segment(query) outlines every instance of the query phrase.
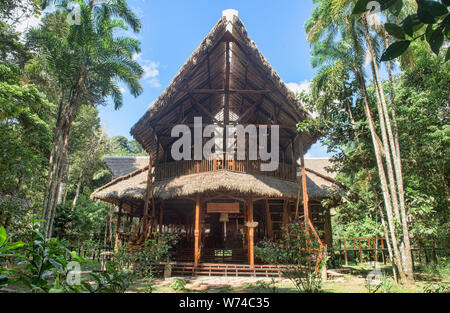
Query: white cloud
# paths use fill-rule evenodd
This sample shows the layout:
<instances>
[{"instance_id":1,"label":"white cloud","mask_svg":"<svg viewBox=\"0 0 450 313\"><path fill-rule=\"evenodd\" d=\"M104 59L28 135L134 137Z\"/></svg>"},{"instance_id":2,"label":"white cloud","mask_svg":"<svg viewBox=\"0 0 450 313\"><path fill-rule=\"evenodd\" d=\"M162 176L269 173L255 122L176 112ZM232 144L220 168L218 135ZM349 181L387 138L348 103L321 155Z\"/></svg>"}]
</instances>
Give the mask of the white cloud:
<instances>
[{"instance_id":1,"label":"white cloud","mask_svg":"<svg viewBox=\"0 0 450 313\"><path fill-rule=\"evenodd\" d=\"M159 81L159 62L156 62L151 60L145 59L142 57L142 53L135 53L132 57L134 61L136 61L140 63L144 71L143 76L142 78L153 88L157 88L161 87L161 83Z\"/></svg>"},{"instance_id":2,"label":"white cloud","mask_svg":"<svg viewBox=\"0 0 450 313\"><path fill-rule=\"evenodd\" d=\"M125 93L126 89L122 87L119 87L120 94L121 92L122 94Z\"/></svg>"},{"instance_id":3,"label":"white cloud","mask_svg":"<svg viewBox=\"0 0 450 313\"><path fill-rule=\"evenodd\" d=\"M155 78L159 75L159 71L158 69L159 65L160 64L153 61L147 60L142 60L142 67L144 71L143 79L151 79Z\"/></svg>"},{"instance_id":4,"label":"white cloud","mask_svg":"<svg viewBox=\"0 0 450 313\"><path fill-rule=\"evenodd\" d=\"M309 91L311 82L306 80L300 83L292 82L290 82L286 84L289 89L295 93L302 91Z\"/></svg>"}]
</instances>

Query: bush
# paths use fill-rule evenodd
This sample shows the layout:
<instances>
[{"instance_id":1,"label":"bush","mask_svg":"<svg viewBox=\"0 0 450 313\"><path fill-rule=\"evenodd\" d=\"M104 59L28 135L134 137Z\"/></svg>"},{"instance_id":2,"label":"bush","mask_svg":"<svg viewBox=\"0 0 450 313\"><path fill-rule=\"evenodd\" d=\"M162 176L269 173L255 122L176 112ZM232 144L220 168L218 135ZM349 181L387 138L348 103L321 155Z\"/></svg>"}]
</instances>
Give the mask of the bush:
<instances>
[{"instance_id":1,"label":"bush","mask_svg":"<svg viewBox=\"0 0 450 313\"><path fill-rule=\"evenodd\" d=\"M319 292L321 288L321 271L324 261L319 262L318 256L321 252L319 243L314 238L308 237L303 228L299 223L292 223L283 228L283 232L282 239L276 242L268 240L261 242L259 246L255 247L255 255L264 262L271 264L285 265L281 271L283 276L291 280L299 291L310 293Z\"/></svg>"},{"instance_id":2,"label":"bush","mask_svg":"<svg viewBox=\"0 0 450 313\"><path fill-rule=\"evenodd\" d=\"M170 286L173 290L178 291L182 291L184 290L186 285L186 281L183 279L175 279Z\"/></svg>"},{"instance_id":3,"label":"bush","mask_svg":"<svg viewBox=\"0 0 450 313\"><path fill-rule=\"evenodd\" d=\"M55 238L47 239L39 230L39 225L36 220L27 235L28 240L24 243L9 243L5 244L6 233L0 228L0 259L5 257L4 251L14 251L14 253L8 255L20 260L19 261L20 268L13 271L18 278L14 283L23 285L32 292L56 293L65 292L73 293L82 292L124 292L128 287L134 277L132 271L124 270L117 271L113 268L108 268L108 272L99 274L91 273L88 275L90 280L81 277L80 269L85 260L77 255L74 251L70 251ZM3 274L9 274L13 270L6 268L1 270L2 277L1 281L6 285L5 280L6 276Z\"/></svg>"}]
</instances>

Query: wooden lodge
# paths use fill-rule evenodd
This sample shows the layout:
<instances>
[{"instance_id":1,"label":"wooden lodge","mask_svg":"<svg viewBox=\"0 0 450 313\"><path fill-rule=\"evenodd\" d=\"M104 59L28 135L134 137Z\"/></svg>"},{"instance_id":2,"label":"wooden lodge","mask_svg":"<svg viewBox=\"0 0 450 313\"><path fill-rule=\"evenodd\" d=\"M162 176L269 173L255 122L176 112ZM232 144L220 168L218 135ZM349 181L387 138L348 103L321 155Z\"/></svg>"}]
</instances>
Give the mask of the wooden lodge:
<instances>
[{"instance_id":1,"label":"wooden lodge","mask_svg":"<svg viewBox=\"0 0 450 313\"><path fill-rule=\"evenodd\" d=\"M329 164L327 159L304 159L305 153L318 138L318 134L299 133L295 128L298 122L312 118L258 50L235 11L227 9L222 17L183 66L167 88L133 127L131 133L149 155L148 157L106 157L105 161L115 177L112 181L94 192L91 197L114 204L118 207L118 239L126 240L135 245L141 244L154 232L177 232L181 238L177 244L175 257L178 262L193 262L193 268L207 262L244 264L255 268L254 246L265 238L280 238L282 226L297 218L310 229L313 237L323 245L332 246L330 211L321 206L321 200L328 196L328 189L334 187L333 175L325 170ZM178 138L170 136L173 126L183 124L192 129L194 125L194 117L201 117L204 125L210 124L222 128L231 125L279 126L279 167L273 171L261 171L261 164L265 162L259 157L255 160L249 158L247 149L245 159L238 159L235 154L223 156L215 154L201 160L174 160L171 154L172 145ZM130 229L130 225L138 226Z\"/></svg>"}]
</instances>

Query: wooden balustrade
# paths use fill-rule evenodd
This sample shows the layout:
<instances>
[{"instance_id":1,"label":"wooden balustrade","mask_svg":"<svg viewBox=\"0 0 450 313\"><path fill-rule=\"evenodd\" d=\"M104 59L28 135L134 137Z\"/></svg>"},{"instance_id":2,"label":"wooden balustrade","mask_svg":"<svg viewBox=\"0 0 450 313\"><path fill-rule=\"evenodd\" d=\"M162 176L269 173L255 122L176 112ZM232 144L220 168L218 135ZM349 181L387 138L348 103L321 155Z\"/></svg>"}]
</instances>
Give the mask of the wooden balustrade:
<instances>
[{"instance_id":1,"label":"wooden balustrade","mask_svg":"<svg viewBox=\"0 0 450 313\"><path fill-rule=\"evenodd\" d=\"M198 173L224 170L249 174L255 174L274 177L286 180L295 181L297 180L295 167L292 164L280 163L277 169L273 171L261 171L261 164L266 163L260 160L239 160L228 158L221 159L214 157L213 158L201 160L183 160L172 162L158 164L155 168L155 180L161 180L171 178Z\"/></svg>"}]
</instances>

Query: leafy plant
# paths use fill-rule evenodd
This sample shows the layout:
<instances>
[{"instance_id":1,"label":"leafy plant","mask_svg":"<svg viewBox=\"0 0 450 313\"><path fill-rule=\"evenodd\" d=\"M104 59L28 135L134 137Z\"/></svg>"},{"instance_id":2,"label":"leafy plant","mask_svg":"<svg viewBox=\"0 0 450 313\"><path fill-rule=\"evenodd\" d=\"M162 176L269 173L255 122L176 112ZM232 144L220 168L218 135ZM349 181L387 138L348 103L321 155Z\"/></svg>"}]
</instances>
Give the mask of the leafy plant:
<instances>
[{"instance_id":1,"label":"leafy plant","mask_svg":"<svg viewBox=\"0 0 450 313\"><path fill-rule=\"evenodd\" d=\"M305 232L304 228L297 222L286 225L283 229L282 239L276 242L268 240L261 242L255 249L256 256L266 263L273 264L283 265L281 272L283 276L291 280L299 291L303 292L312 293L319 292L321 288L321 269L325 261L318 262L318 258L320 254L320 247L318 242Z\"/></svg>"},{"instance_id":2,"label":"leafy plant","mask_svg":"<svg viewBox=\"0 0 450 313\"><path fill-rule=\"evenodd\" d=\"M156 275L157 267L157 263L162 262L170 262L170 257L169 250L175 245L178 239L176 234L171 234L153 233L151 238L145 241L142 248L134 255L135 265L136 272L142 277L152 277Z\"/></svg>"},{"instance_id":3,"label":"leafy plant","mask_svg":"<svg viewBox=\"0 0 450 313\"><path fill-rule=\"evenodd\" d=\"M14 256L13 251L23 246L25 244L22 242L18 242L12 243L8 242L7 234L5 228L1 227L0 228L0 283L0 287L8 285L8 277L13 271L7 267L3 267L4 262L8 256Z\"/></svg>"},{"instance_id":4,"label":"leafy plant","mask_svg":"<svg viewBox=\"0 0 450 313\"><path fill-rule=\"evenodd\" d=\"M396 42L392 43L383 54L381 58L382 61L388 61L396 58L403 54L408 48L412 41L419 39L425 39L434 53L438 55L445 41L449 37L450 25L450 17L448 9L450 5L450 1L446 0L437 1L421 0L417 0L417 13L410 14L398 24L392 23L386 23L384 26L386 31L392 36L396 38ZM381 11L387 10L393 15L398 17L403 7L403 0L378 0ZM353 14L360 15L370 10L369 6L370 0L360 0L354 5ZM448 61L450 57L450 48L447 47L446 57L445 61Z\"/></svg>"},{"instance_id":5,"label":"leafy plant","mask_svg":"<svg viewBox=\"0 0 450 313\"><path fill-rule=\"evenodd\" d=\"M170 286L173 290L178 291L182 291L184 290L186 285L186 281L183 279L177 279L173 281Z\"/></svg>"}]
</instances>

